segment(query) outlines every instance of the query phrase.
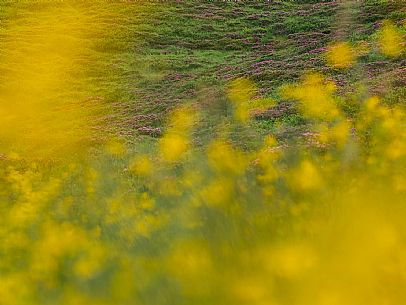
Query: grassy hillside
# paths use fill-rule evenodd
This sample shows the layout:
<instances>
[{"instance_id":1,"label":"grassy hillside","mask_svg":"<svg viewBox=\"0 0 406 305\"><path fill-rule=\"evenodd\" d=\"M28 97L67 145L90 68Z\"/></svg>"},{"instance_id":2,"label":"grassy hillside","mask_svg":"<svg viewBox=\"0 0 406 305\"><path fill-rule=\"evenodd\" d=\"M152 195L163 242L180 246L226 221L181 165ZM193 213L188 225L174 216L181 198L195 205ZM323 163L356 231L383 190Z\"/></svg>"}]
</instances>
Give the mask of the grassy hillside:
<instances>
[{"instance_id":1,"label":"grassy hillside","mask_svg":"<svg viewBox=\"0 0 406 305\"><path fill-rule=\"evenodd\" d=\"M335 72L326 67L323 58L323 52L330 42L337 40L349 40L355 44L367 44L383 19L391 19L398 23L405 19L405 8L402 1L368 1L344 5L334 1L312 2L227 2L216 1L200 2L188 1L138 2L129 4L121 1L110 1L101 5L97 1L58 3L51 0L39 3L35 1L11 2L2 3L0 15L1 37L1 53L4 59L13 58L8 52L17 52L9 41L20 42L16 48L35 49L36 43L30 35L40 40L47 35L53 25L40 25L37 21L62 12L73 27L66 32L56 34L59 40L69 39L77 41L78 49L70 59L74 67L65 76L69 83L60 92L72 101L90 108L94 116L91 120L96 140L108 133L124 135L130 139L160 136L164 127L164 116L174 107L185 102L197 103L208 112L207 118L200 131L202 137L212 129L213 121L224 120L223 115L227 110L225 87L230 80L241 76L250 77L259 87L259 95L274 97L281 101L277 89L286 82L296 81L303 72L314 69L327 72L333 72L334 78L341 87L361 81L381 93L394 86L381 86L383 78L398 87L404 87L404 58L389 60L375 52L371 52L361 58L360 65L344 72ZM305 122L290 105L282 101L281 105L261 116L259 120L252 123L261 134L272 132L282 139L302 134L306 129ZM7 86L8 71L13 66L9 59L2 60L1 73L3 86ZM29 52L23 55L29 60L33 55ZM63 42L61 48L54 50L57 56L63 48Z\"/></svg>"}]
</instances>

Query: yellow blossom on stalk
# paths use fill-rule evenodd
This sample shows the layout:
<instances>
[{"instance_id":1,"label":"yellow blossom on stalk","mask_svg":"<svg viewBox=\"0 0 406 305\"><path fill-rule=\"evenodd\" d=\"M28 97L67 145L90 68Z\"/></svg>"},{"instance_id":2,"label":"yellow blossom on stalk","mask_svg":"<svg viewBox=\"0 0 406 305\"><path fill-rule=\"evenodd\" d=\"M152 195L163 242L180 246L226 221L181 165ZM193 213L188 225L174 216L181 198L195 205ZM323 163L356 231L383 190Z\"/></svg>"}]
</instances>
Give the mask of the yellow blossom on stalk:
<instances>
[{"instance_id":1,"label":"yellow blossom on stalk","mask_svg":"<svg viewBox=\"0 0 406 305\"><path fill-rule=\"evenodd\" d=\"M371 97L369 99L365 101L365 105L366 109L370 112L372 112L376 110L380 102L380 101L379 97L375 96Z\"/></svg>"},{"instance_id":2,"label":"yellow blossom on stalk","mask_svg":"<svg viewBox=\"0 0 406 305\"><path fill-rule=\"evenodd\" d=\"M242 101L240 102L235 104L234 115L238 122L247 123L252 115L255 113L259 113L264 111L275 105L275 101L273 99L267 98L259 98L254 100Z\"/></svg>"},{"instance_id":3,"label":"yellow blossom on stalk","mask_svg":"<svg viewBox=\"0 0 406 305\"><path fill-rule=\"evenodd\" d=\"M192 128L195 122L197 117L196 112L189 106L184 106L172 112L169 122L170 126L166 134L160 139L159 144L160 152L163 159L168 162L172 162L179 161L189 149L190 143L189 139Z\"/></svg>"},{"instance_id":4,"label":"yellow blossom on stalk","mask_svg":"<svg viewBox=\"0 0 406 305\"><path fill-rule=\"evenodd\" d=\"M343 147L344 145L347 141L349 135L350 127L349 123L346 121L341 121L337 123L330 127L325 124L321 124L320 126L319 137L318 137L321 142L321 143L326 144L331 141L338 147Z\"/></svg>"},{"instance_id":5,"label":"yellow blossom on stalk","mask_svg":"<svg viewBox=\"0 0 406 305\"><path fill-rule=\"evenodd\" d=\"M330 140L330 131L328 125L323 123L318 126L318 140L323 144L327 144Z\"/></svg>"},{"instance_id":6,"label":"yellow blossom on stalk","mask_svg":"<svg viewBox=\"0 0 406 305\"><path fill-rule=\"evenodd\" d=\"M383 24L382 28L378 32L378 40L380 49L383 54L390 57L399 57L404 50L404 40L402 34L398 28L390 21L386 20Z\"/></svg>"},{"instance_id":7,"label":"yellow blossom on stalk","mask_svg":"<svg viewBox=\"0 0 406 305\"><path fill-rule=\"evenodd\" d=\"M303 160L297 169L292 172L290 179L292 185L300 190L305 190L303 191L311 190L315 190L319 188L322 184L322 178L318 170L313 163L309 160Z\"/></svg>"},{"instance_id":8,"label":"yellow blossom on stalk","mask_svg":"<svg viewBox=\"0 0 406 305\"><path fill-rule=\"evenodd\" d=\"M229 85L227 96L232 103L234 108L234 116L236 120L242 123L247 123L252 113L264 111L275 104L275 100L268 98L261 98L253 99L257 91L257 89L253 82L246 78L239 78L232 81Z\"/></svg>"},{"instance_id":9,"label":"yellow blossom on stalk","mask_svg":"<svg viewBox=\"0 0 406 305\"><path fill-rule=\"evenodd\" d=\"M275 151L275 147L277 144L277 140L272 136L267 136L264 141L264 145L258 152L256 155L255 165L256 164L260 167L262 171L257 177L258 181L262 183L270 183L274 181L278 177L279 173L275 165L275 161L280 157L280 153L277 151ZM268 188L264 189L265 193L271 193L272 189Z\"/></svg>"},{"instance_id":10,"label":"yellow blossom on stalk","mask_svg":"<svg viewBox=\"0 0 406 305\"><path fill-rule=\"evenodd\" d=\"M389 158L392 159L397 159L405 155L406 153L406 142L404 138L402 139L396 139L391 142L387 147L386 151Z\"/></svg>"},{"instance_id":11,"label":"yellow blossom on stalk","mask_svg":"<svg viewBox=\"0 0 406 305\"><path fill-rule=\"evenodd\" d=\"M174 162L180 160L184 155L187 151L189 147L189 141L185 136L173 133L170 133L165 135L160 139L159 144L160 152L163 159L168 162Z\"/></svg>"},{"instance_id":12,"label":"yellow blossom on stalk","mask_svg":"<svg viewBox=\"0 0 406 305\"><path fill-rule=\"evenodd\" d=\"M1 300L2 304L8 305L17 304L25 304L26 300L30 299L34 297L34 290L30 282L30 279L23 273L13 273L15 274L0 277L0 292Z\"/></svg>"},{"instance_id":13,"label":"yellow blossom on stalk","mask_svg":"<svg viewBox=\"0 0 406 305\"><path fill-rule=\"evenodd\" d=\"M83 252L88 242L85 231L81 228L79 228L69 223L58 224L53 222L46 222L43 226L42 234L41 238L33 246L33 255L31 264L32 272L42 280L52 279L57 269L60 262L65 256L76 255L81 252Z\"/></svg>"},{"instance_id":14,"label":"yellow blossom on stalk","mask_svg":"<svg viewBox=\"0 0 406 305\"><path fill-rule=\"evenodd\" d=\"M151 233L157 230L163 226L167 221L167 218L163 217L164 216L150 215L145 215L137 220L134 226L135 232L136 235L132 235L135 236L140 235L145 237L149 237Z\"/></svg>"},{"instance_id":15,"label":"yellow blossom on stalk","mask_svg":"<svg viewBox=\"0 0 406 305\"><path fill-rule=\"evenodd\" d=\"M339 42L334 44L329 47L326 53L326 58L328 65L329 65L334 68L338 69L342 69L347 68L354 64L356 57L356 55L354 51L351 47L347 42Z\"/></svg>"},{"instance_id":16,"label":"yellow blossom on stalk","mask_svg":"<svg viewBox=\"0 0 406 305\"><path fill-rule=\"evenodd\" d=\"M77 66L76 60L84 54L86 48L83 39L89 18L81 10L66 6L62 8L55 5L41 8L34 3L10 3L10 8L19 12L24 20L22 24L5 10L4 1L1 1L1 20L8 22L7 30L2 31L2 39L0 55L2 69L2 82L6 84L0 92L0 147L1 152L15 151L26 158L39 157L59 157L70 158L69 152L80 153L87 141L90 130L88 111L72 101L82 99L77 91L71 89L76 80L72 75ZM30 5L35 16L28 13L26 5ZM77 97L73 98L65 98L74 92Z\"/></svg>"},{"instance_id":17,"label":"yellow blossom on stalk","mask_svg":"<svg viewBox=\"0 0 406 305\"><path fill-rule=\"evenodd\" d=\"M269 135L265 138L264 143L265 148L269 149L270 148L276 146L278 142L277 143L277 139L274 136L270 135Z\"/></svg>"},{"instance_id":18,"label":"yellow blossom on stalk","mask_svg":"<svg viewBox=\"0 0 406 305\"><path fill-rule=\"evenodd\" d=\"M332 120L337 118L341 115L333 95L336 90L336 86L334 82L326 80L324 78L321 74L315 73L310 73L305 75L300 83L298 84L283 86L281 89L281 93L283 97L300 101L301 109L305 115L322 120Z\"/></svg>"}]
</instances>

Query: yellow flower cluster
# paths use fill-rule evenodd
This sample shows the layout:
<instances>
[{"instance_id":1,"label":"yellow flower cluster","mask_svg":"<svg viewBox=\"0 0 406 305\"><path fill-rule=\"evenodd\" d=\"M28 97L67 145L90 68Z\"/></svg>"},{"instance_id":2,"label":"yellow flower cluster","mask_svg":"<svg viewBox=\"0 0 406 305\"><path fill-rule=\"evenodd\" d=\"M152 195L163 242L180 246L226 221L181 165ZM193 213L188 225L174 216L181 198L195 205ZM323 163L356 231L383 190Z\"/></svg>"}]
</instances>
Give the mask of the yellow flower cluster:
<instances>
[{"instance_id":1,"label":"yellow flower cluster","mask_svg":"<svg viewBox=\"0 0 406 305\"><path fill-rule=\"evenodd\" d=\"M160 150L162 158L168 162L172 162L177 161L183 157L187 151L189 147L189 141L190 133L192 130L193 125L196 119L196 112L190 106L186 106L176 110L172 115L169 122L169 129L165 135L160 139Z\"/></svg>"},{"instance_id":2,"label":"yellow flower cluster","mask_svg":"<svg viewBox=\"0 0 406 305\"><path fill-rule=\"evenodd\" d=\"M347 68L353 65L356 59L356 54L348 43L344 42L340 42L332 45L329 47L326 53L326 59L329 65L334 68L338 69L342 69Z\"/></svg>"},{"instance_id":3,"label":"yellow flower cluster","mask_svg":"<svg viewBox=\"0 0 406 305\"><path fill-rule=\"evenodd\" d=\"M404 52L405 44L403 36L400 30L393 23L389 21L385 21L382 27L378 33L379 41L379 46L382 53L387 56L391 57L395 57L399 56Z\"/></svg>"},{"instance_id":4,"label":"yellow flower cluster","mask_svg":"<svg viewBox=\"0 0 406 305\"><path fill-rule=\"evenodd\" d=\"M0 227L1 246L0 251L0 286L1 302L6 305L55 303L62 304L161 304L168 300L188 303L212 301L218 304L359 304L401 304L406 295L401 288L406 277L406 244L402 237L406 232L404 199L406 188L405 174L406 154L405 112L403 106L389 107L376 95L360 101L358 116L350 116L340 109L334 85L319 74L308 74L298 83L282 89L286 97L299 101L301 111L310 119L324 146L284 146L273 136L265 137L262 147L247 152L236 147L221 133L204 149L193 149L189 139L197 114L188 106L175 111L169 120L168 133L159 140L157 153L132 155L117 141L108 142L106 154L90 164L59 164L57 170L38 163L26 164L19 158L2 161L0 169L0 206L3 217ZM178 143L177 136L187 142L187 149ZM114 165L105 166L111 158L115 159ZM182 158L187 151L190 158Z\"/></svg>"}]
</instances>

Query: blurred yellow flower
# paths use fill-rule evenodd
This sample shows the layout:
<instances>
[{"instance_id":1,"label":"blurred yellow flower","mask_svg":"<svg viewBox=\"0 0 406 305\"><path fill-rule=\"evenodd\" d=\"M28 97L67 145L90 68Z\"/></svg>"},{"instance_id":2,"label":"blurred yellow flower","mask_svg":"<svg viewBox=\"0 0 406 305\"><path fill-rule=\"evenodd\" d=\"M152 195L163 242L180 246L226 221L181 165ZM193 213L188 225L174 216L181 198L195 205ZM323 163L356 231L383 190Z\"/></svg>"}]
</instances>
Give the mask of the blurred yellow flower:
<instances>
[{"instance_id":1,"label":"blurred yellow flower","mask_svg":"<svg viewBox=\"0 0 406 305\"><path fill-rule=\"evenodd\" d=\"M315 190L321 187L322 183L322 179L317 168L316 169L315 165L309 160L304 159L301 163L297 169L292 172L291 181L293 186L301 190Z\"/></svg>"},{"instance_id":2,"label":"blurred yellow flower","mask_svg":"<svg viewBox=\"0 0 406 305\"><path fill-rule=\"evenodd\" d=\"M328 65L336 69L341 69L348 68L354 64L356 58L356 54L350 45L346 42L339 42L330 46L327 50L326 54L326 58Z\"/></svg>"},{"instance_id":3,"label":"blurred yellow flower","mask_svg":"<svg viewBox=\"0 0 406 305\"><path fill-rule=\"evenodd\" d=\"M402 34L398 28L390 21L386 20L383 24L382 28L378 32L378 39L380 50L383 54L389 57L396 57L401 55L404 50L404 40Z\"/></svg>"},{"instance_id":4,"label":"blurred yellow flower","mask_svg":"<svg viewBox=\"0 0 406 305\"><path fill-rule=\"evenodd\" d=\"M334 120L340 117L340 111L336 105L336 101L333 94L336 92L336 86L334 82L327 80L319 73L309 73L304 75L301 82L297 84L286 85L281 88L281 94L284 98L293 99L300 101L301 110L307 116L325 121Z\"/></svg>"},{"instance_id":5,"label":"blurred yellow flower","mask_svg":"<svg viewBox=\"0 0 406 305\"><path fill-rule=\"evenodd\" d=\"M160 139L159 144L160 152L163 159L168 162L172 162L177 161L184 156L188 149L189 143L186 137L178 134L170 133L165 135Z\"/></svg>"}]
</instances>

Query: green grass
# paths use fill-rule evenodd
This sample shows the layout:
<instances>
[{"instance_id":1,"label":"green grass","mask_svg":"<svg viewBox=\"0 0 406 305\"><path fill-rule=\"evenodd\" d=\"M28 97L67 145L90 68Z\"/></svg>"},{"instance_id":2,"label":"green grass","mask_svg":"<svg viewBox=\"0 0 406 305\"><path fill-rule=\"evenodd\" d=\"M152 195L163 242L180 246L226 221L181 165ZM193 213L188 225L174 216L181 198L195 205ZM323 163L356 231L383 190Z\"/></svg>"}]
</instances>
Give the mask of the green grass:
<instances>
[{"instance_id":1,"label":"green grass","mask_svg":"<svg viewBox=\"0 0 406 305\"><path fill-rule=\"evenodd\" d=\"M224 100L225 87L229 80L242 76L249 77L258 84L262 95L276 95L278 87L287 82L296 81L303 72L313 69L326 70L321 56L323 48L336 38L337 18L340 8L336 2L254 2L250 3L210 1L160 2L138 1L134 3L111 1L101 3L96 1L71 3L27 1L11 1L0 5L0 43L18 35L18 27L31 23L35 26L36 18L50 9L78 11L89 19L84 34L80 38L84 49L75 57L76 68L70 71L69 87L64 94L79 101L98 101L92 120L97 127L95 138L103 138L107 134L118 134L135 141L146 138L140 131L143 127L164 128L166 114L177 105L192 101L202 105L216 108L217 101L206 101L215 98ZM356 18L353 24L348 25L349 39L355 43L370 37L383 18L390 18L399 23L406 17L401 1L365 1L352 12ZM385 60L386 64L379 70L387 73L401 69L404 60L391 61L371 53L362 60L364 71L374 67L373 62ZM335 73L335 78L345 83L355 82L362 75L351 72ZM7 70L11 64L3 57L0 68L2 85L7 86ZM0 54L7 54L7 47L1 43ZM254 124L261 126L274 125L270 122ZM74 38L79 33L66 33ZM292 120L293 126L302 120ZM17 32L9 32L17 27Z\"/></svg>"}]
</instances>

